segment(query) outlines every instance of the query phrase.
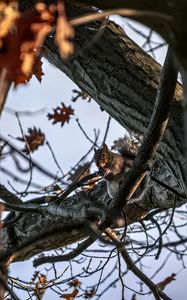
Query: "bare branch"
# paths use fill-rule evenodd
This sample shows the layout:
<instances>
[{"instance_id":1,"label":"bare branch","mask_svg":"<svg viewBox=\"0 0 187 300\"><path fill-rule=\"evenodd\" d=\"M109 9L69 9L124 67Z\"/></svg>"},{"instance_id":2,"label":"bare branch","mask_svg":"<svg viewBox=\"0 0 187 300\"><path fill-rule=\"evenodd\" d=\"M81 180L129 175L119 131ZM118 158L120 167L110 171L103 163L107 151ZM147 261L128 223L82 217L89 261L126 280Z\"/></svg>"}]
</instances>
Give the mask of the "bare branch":
<instances>
[{"instance_id":1,"label":"bare branch","mask_svg":"<svg viewBox=\"0 0 187 300\"><path fill-rule=\"evenodd\" d=\"M126 9L121 9L105 10L104 12L100 13L94 13L92 14L79 17L72 20L70 20L71 25L73 26L77 26L89 23L94 21L99 20L114 14L122 16L129 18L140 19L145 18L157 18L166 22L171 22L172 20L172 18L171 17L161 13L157 12L156 13L151 11L144 11L132 9L128 9L124 8Z\"/></svg>"},{"instance_id":2,"label":"bare branch","mask_svg":"<svg viewBox=\"0 0 187 300\"><path fill-rule=\"evenodd\" d=\"M79 244L77 248L69 253L64 255L52 256L45 256L34 260L33 262L33 266L36 267L42 264L47 263L53 263L63 261L68 261L74 258L80 254L91 245L95 242L96 238L95 238L92 236L91 236L80 244Z\"/></svg>"},{"instance_id":3,"label":"bare branch","mask_svg":"<svg viewBox=\"0 0 187 300\"><path fill-rule=\"evenodd\" d=\"M6 188L6 187L0 184L0 199L1 199L7 203L12 204L17 204L22 203L21 199L16 196L16 195L12 193L7 189Z\"/></svg>"},{"instance_id":4,"label":"bare branch","mask_svg":"<svg viewBox=\"0 0 187 300\"><path fill-rule=\"evenodd\" d=\"M143 272L138 269L130 257L127 251L124 246L114 232L109 229L109 228L105 230L105 231L117 247L127 265L128 269L132 271L137 277L147 285L153 294L155 298L155 299L160 300L160 297L167 300L171 299L160 290L158 288Z\"/></svg>"}]
</instances>

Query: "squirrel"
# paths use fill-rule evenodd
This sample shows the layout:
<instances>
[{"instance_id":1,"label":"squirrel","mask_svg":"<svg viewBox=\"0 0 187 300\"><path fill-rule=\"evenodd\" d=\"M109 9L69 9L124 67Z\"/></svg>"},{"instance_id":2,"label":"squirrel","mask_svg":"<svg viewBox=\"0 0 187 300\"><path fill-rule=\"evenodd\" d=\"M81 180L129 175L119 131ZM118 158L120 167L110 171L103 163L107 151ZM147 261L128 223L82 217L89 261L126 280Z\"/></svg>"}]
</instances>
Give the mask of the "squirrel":
<instances>
[{"instance_id":1,"label":"squirrel","mask_svg":"<svg viewBox=\"0 0 187 300\"><path fill-rule=\"evenodd\" d=\"M121 138L114 142L114 146L111 148L119 151L117 153L109 150L108 146L104 143L102 147L98 149L94 149L95 152L94 157L95 162L99 170L99 174L106 180L107 184L107 192L112 199L118 191L120 184L127 174L131 168L137 153L141 142L132 136L126 136L123 138ZM147 190L148 182L148 175L146 175L139 186L136 191L131 198L138 201L142 199L145 194Z\"/></svg>"}]
</instances>

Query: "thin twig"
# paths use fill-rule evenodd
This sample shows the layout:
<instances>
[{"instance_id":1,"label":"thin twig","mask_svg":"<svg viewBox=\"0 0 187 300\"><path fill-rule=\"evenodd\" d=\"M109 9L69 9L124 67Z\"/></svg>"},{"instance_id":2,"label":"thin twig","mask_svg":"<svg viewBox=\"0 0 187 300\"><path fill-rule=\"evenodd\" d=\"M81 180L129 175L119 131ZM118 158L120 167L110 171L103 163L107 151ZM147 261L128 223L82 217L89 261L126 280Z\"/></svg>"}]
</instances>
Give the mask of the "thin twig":
<instances>
[{"instance_id":1,"label":"thin twig","mask_svg":"<svg viewBox=\"0 0 187 300\"><path fill-rule=\"evenodd\" d=\"M162 235L158 238L161 239L162 239L162 236L166 233L168 229L171 225L173 219L176 206L176 198L175 196L175 201L173 207L171 215L170 220L166 227L161 234ZM160 247L160 251L158 251L156 257L155 255L155 259L158 259L161 252L161 248Z\"/></svg>"},{"instance_id":2,"label":"thin twig","mask_svg":"<svg viewBox=\"0 0 187 300\"><path fill-rule=\"evenodd\" d=\"M56 179L56 175L51 172L47 169L46 169L37 162L32 159L32 163L33 167L37 168L36 169L50 178L54 179L55 177ZM7 143L7 144L10 148L11 149L17 153L28 162L31 160L14 145L4 137L1 134L0 138L3 142Z\"/></svg>"},{"instance_id":3,"label":"thin twig","mask_svg":"<svg viewBox=\"0 0 187 300\"><path fill-rule=\"evenodd\" d=\"M29 180L25 189L22 193L22 194L26 194L28 189L29 189L32 179L33 170L32 165L32 161L30 152L30 148L26 138L24 134L21 122L18 114L16 112L15 115L17 119L20 129L22 136L22 137L24 140L26 147L28 151L29 159L29 169L30 173L29 171L30 175Z\"/></svg>"},{"instance_id":4,"label":"thin twig","mask_svg":"<svg viewBox=\"0 0 187 300\"><path fill-rule=\"evenodd\" d=\"M46 140L46 145L47 145L51 153L55 163L56 163L56 165L60 171L62 176L64 176L64 174L61 167L58 162L56 158L53 150L49 142L47 141Z\"/></svg>"},{"instance_id":5,"label":"thin twig","mask_svg":"<svg viewBox=\"0 0 187 300\"><path fill-rule=\"evenodd\" d=\"M74 119L76 120L78 126L83 134L86 138L87 140L91 142L92 145L93 143L96 147L98 145L95 143L96 142L92 140L85 131L80 123L79 119L78 118Z\"/></svg>"},{"instance_id":6,"label":"thin twig","mask_svg":"<svg viewBox=\"0 0 187 300\"><path fill-rule=\"evenodd\" d=\"M13 291L8 285L2 277L0 274L0 283L6 291L8 291L13 300L19 300L21 299L17 297L17 296Z\"/></svg>"},{"instance_id":7,"label":"thin twig","mask_svg":"<svg viewBox=\"0 0 187 300\"><path fill-rule=\"evenodd\" d=\"M114 14L120 15L129 18L137 18L135 19L142 18L155 18L166 21L167 22L171 22L172 20L172 18L171 17L161 13L157 12L148 11L144 11L129 9L125 8L124 10L123 8L121 9L105 10L104 12L100 13L95 13L79 17L76 18L69 21L73 27L74 26L84 25L84 24L99 20Z\"/></svg>"},{"instance_id":8,"label":"thin twig","mask_svg":"<svg viewBox=\"0 0 187 300\"><path fill-rule=\"evenodd\" d=\"M110 126L110 123L112 119L109 115L108 119L105 132L103 139L102 144L104 144L106 140Z\"/></svg>"},{"instance_id":9,"label":"thin twig","mask_svg":"<svg viewBox=\"0 0 187 300\"><path fill-rule=\"evenodd\" d=\"M6 169L5 168L0 166L0 171L5 174L7 175L15 181L19 183L24 185L28 184L28 181L16 175L10 171ZM39 190L43 189L43 186L40 185L34 182L31 182L30 186L32 186L34 188L41 189Z\"/></svg>"},{"instance_id":10,"label":"thin twig","mask_svg":"<svg viewBox=\"0 0 187 300\"><path fill-rule=\"evenodd\" d=\"M124 284L122 274L121 268L121 264L120 255L118 251L118 260L119 274L119 278L121 282L121 288L122 286L121 295L121 300L125 300L124 295Z\"/></svg>"}]
</instances>

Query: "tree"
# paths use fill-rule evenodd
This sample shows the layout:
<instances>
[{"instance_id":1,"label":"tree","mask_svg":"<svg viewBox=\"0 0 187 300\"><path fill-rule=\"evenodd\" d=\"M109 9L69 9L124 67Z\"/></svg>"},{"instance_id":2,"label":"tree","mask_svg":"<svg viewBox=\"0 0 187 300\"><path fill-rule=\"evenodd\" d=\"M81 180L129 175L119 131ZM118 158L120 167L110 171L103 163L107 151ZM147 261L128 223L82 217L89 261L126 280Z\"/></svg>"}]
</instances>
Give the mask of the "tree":
<instances>
[{"instance_id":1,"label":"tree","mask_svg":"<svg viewBox=\"0 0 187 300\"><path fill-rule=\"evenodd\" d=\"M186 202L184 142L185 138L183 122L182 89L180 83L176 85L177 75L176 63L173 58L172 48L183 78L184 88L184 96L186 89L186 62L185 45L186 29L185 21L186 3L181 0L180 3L170 2L174 5L169 6L167 1L159 1L151 6L150 1L126 1L125 8L123 1L88 1L89 6L80 5L86 1L77 1L78 5L68 1L66 8L67 15L73 26L77 25L75 37L75 56L69 61L62 60L54 40L54 36L49 35L45 41L45 50L43 54L51 63L64 72L86 93L123 126L128 129L146 135L134 164L116 198L111 201L106 192L105 183L98 184L91 189L83 190L68 197L70 192L97 174L92 174L69 186L65 192L50 197L46 196L34 198L25 204L18 196L1 186L1 198L4 202L5 209L22 212L18 214L11 213L6 220L6 226L2 227L1 234L4 238L1 244L1 262L25 260L44 251L59 248L84 239L75 250L68 254L51 258L47 257L40 258L35 261L35 265L42 263L72 259L84 250L97 239L104 241L102 233L113 243L119 257L119 280L123 281L121 274L120 257L126 262L128 268L148 286L156 299L169 299L162 291L163 285L167 284L167 280L156 286L143 272L137 268L130 257L126 248L129 242L125 238L127 225L148 220L152 222L159 232L159 236L149 248L146 244L140 246L148 252L158 248L156 256L158 258L162 248L169 246L162 242L162 237L172 222L175 209ZM98 14L91 4L100 9L117 9L117 13L139 21L160 33L170 45L163 70L155 61L131 40L119 26L110 21L102 20L103 17L115 12L107 11ZM151 183L146 195L139 204L127 200L131 195L147 172L151 167ZM11 79L4 75L7 66L3 67L1 73L2 79L1 98L4 103ZM39 300L43 292L47 281L44 275L40 275L35 290ZM174 227L178 240L168 243L173 249L178 245L186 246L186 240L178 232L178 228ZM6 271L3 263L1 269L1 284L10 292L12 297L17 299L6 283ZM23 139L31 146L29 138L33 134L39 136L42 141L42 133L33 128L28 136L23 135ZM102 30L104 25L104 32L95 43L86 48L86 42L94 39L95 33ZM20 9L24 11L34 4L29 1L20 1ZM125 231L122 235L122 242L114 230L110 229L115 227L124 227ZM74 290L72 294L64 296L68 299L73 299L77 296L79 285L73 284ZM17 151L9 141L1 139L12 151ZM170 215L170 220L165 230L161 231L162 225L166 224L165 218ZM94 289L83 294L88 298L95 295ZM151 162L157 147L158 153L152 168ZM92 26L77 26L89 21L93 19ZM54 115L66 107L63 106L54 111ZM85 21L84 16L88 13L92 15ZM64 17L62 11L58 10L59 16ZM64 38L64 43L68 41L70 36ZM172 274L168 282L175 278ZM31 153L26 146L25 151ZM31 157L27 158L31 165ZM69 114L73 113L69 107ZM39 167L32 162L34 167ZM53 118L53 114L48 117Z\"/></svg>"}]
</instances>

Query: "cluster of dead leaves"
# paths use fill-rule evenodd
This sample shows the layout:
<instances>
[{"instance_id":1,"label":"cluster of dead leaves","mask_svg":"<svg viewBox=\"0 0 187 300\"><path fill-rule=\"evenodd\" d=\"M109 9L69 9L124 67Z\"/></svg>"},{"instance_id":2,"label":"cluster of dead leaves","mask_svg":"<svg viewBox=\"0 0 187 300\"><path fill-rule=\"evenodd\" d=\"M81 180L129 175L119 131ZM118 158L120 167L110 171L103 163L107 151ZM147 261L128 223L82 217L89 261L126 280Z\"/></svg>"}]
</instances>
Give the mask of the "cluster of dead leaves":
<instances>
[{"instance_id":1,"label":"cluster of dead leaves","mask_svg":"<svg viewBox=\"0 0 187 300\"><path fill-rule=\"evenodd\" d=\"M70 108L72 107L70 106L67 107L64 103L61 103L61 108L59 105L57 108L53 109L54 113L48 113L47 117L48 117L49 120L53 119L53 123L51 124L61 123L61 126L63 126L65 122L69 123L70 117L72 115L74 115L74 109Z\"/></svg>"},{"instance_id":2,"label":"cluster of dead leaves","mask_svg":"<svg viewBox=\"0 0 187 300\"><path fill-rule=\"evenodd\" d=\"M47 36L51 33L54 28L56 28L55 39L59 49L62 58L67 58L74 53L74 47L71 40L74 35L74 29L68 21L66 16L63 2L60 1L56 4L47 5L42 2L36 3L34 9L26 11L23 13L19 11L18 1L1 1L0 4L0 69L6 69L7 79L15 83L15 84L26 83L34 73L40 82L43 74L41 66L40 56L41 54L43 44Z\"/></svg>"},{"instance_id":3,"label":"cluster of dead leaves","mask_svg":"<svg viewBox=\"0 0 187 300\"><path fill-rule=\"evenodd\" d=\"M44 133L42 133L40 129L38 129L35 127L34 126L32 130L32 128L28 128L28 135L24 135L23 137L18 137L17 139L20 141L25 142L25 146L23 150L22 151L27 154L31 153L37 150L39 146L43 145L45 140L45 136Z\"/></svg>"}]
</instances>

